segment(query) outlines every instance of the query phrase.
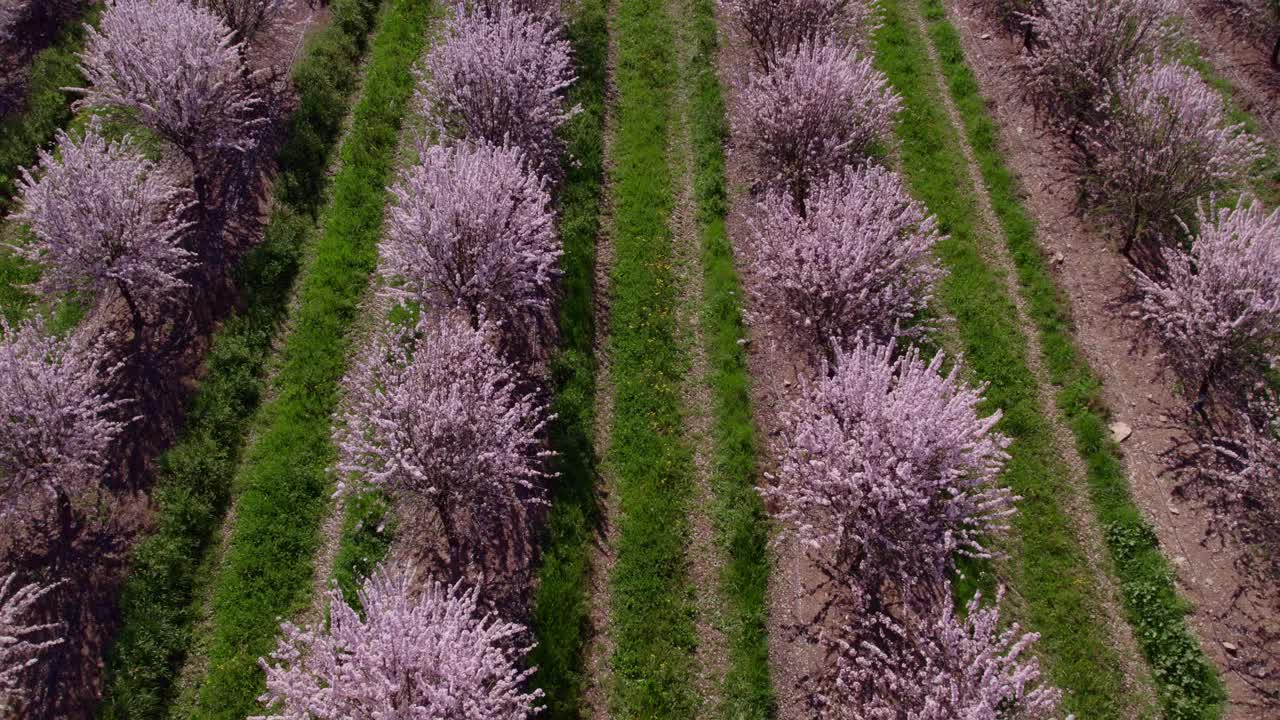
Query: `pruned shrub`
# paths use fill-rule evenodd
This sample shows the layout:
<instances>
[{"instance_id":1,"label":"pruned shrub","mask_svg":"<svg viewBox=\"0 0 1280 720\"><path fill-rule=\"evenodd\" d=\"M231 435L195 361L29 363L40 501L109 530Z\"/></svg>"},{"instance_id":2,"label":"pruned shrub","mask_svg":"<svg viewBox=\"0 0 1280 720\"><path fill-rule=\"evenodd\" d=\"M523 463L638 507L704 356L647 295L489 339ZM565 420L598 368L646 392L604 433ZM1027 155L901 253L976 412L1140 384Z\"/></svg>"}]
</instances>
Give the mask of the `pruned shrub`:
<instances>
[{"instance_id":1,"label":"pruned shrub","mask_svg":"<svg viewBox=\"0 0 1280 720\"><path fill-rule=\"evenodd\" d=\"M523 686L534 670L521 667L527 649L519 643L526 629L481 611L476 591L429 582L421 593L408 573L379 570L359 590L358 610L347 604L338 590L330 591L329 622L305 629L285 622L282 639L270 662L260 661L267 674L267 692L261 698L272 713L252 720L348 720L352 718L465 718L477 720L521 720L537 714L540 691L526 691Z\"/></svg>"},{"instance_id":2,"label":"pruned shrub","mask_svg":"<svg viewBox=\"0 0 1280 720\"><path fill-rule=\"evenodd\" d=\"M527 505L541 502L547 455L542 438L548 414L539 400L518 388L518 377L490 345L483 326L478 331L458 320L426 318L419 323L415 338L384 334L355 363L346 380L347 400L336 435L339 457L338 470L349 482L385 488L430 511L441 526L452 566L522 533Z\"/></svg>"},{"instance_id":3,"label":"pruned shrub","mask_svg":"<svg viewBox=\"0 0 1280 720\"><path fill-rule=\"evenodd\" d=\"M434 120L439 132L454 138L518 147L538 174L558 178L563 145L556 130L574 114L567 106L565 94L575 78L568 40L561 38L559 25L538 15L516 12L468 14L460 10L450 22L445 39L429 53L417 98L425 113Z\"/></svg>"},{"instance_id":4,"label":"pruned shrub","mask_svg":"<svg viewBox=\"0 0 1280 720\"><path fill-rule=\"evenodd\" d=\"M1113 85L1137 65L1155 60L1161 48L1171 43L1176 34L1171 19L1180 8L1180 0L1056 0L1045 3L1041 11L1028 20L1034 39L1033 49L1022 56L1021 65L1026 77L1025 91L1028 99L1044 119L1073 133L1084 125L1095 124L1099 119L1100 101Z\"/></svg>"},{"instance_id":5,"label":"pruned shrub","mask_svg":"<svg viewBox=\"0 0 1280 720\"><path fill-rule=\"evenodd\" d=\"M29 226L33 242L17 245L17 253L44 268L38 285L43 291L56 294L78 291L119 293L129 307L138 335L147 318L187 283L180 277L192 264L192 255L183 245L191 224L181 219L190 203L189 193L136 149L127 135L121 141L107 141L94 123L79 140L60 132L57 154L41 151L35 174L25 169L18 184L21 206L14 219Z\"/></svg>"},{"instance_id":6,"label":"pruned shrub","mask_svg":"<svg viewBox=\"0 0 1280 720\"><path fill-rule=\"evenodd\" d=\"M1280 357L1280 212L1265 212L1260 203L1241 201L1235 208L1200 210L1189 250L1176 245L1164 249L1161 272L1135 272L1143 316L1158 335L1192 402L1202 405L1210 401L1211 390L1239 409L1246 394L1253 391Z\"/></svg>"},{"instance_id":7,"label":"pruned shrub","mask_svg":"<svg viewBox=\"0 0 1280 720\"><path fill-rule=\"evenodd\" d=\"M1036 633L1023 633L1016 623L1003 628L999 615L1000 594L993 605L983 607L980 593L969 602L963 616L955 612L948 592L934 609L903 623L883 611L850 618L844 627L825 636L826 663L808 687L810 702L819 720L853 720L910 718L914 720L954 720L958 718L985 718L1007 720L1049 720L1055 718L1061 692L1044 683L1037 660L1029 652L1039 637Z\"/></svg>"},{"instance_id":8,"label":"pruned shrub","mask_svg":"<svg viewBox=\"0 0 1280 720\"><path fill-rule=\"evenodd\" d=\"M769 315L787 326L805 348L824 348L833 340L838 344L866 336L885 341L894 337L919 335L924 328L910 325L927 307L934 284L942 273L931 252L940 237L935 219L908 195L899 175L877 165L850 169L816 186L804 204L804 212L797 211L790 197L774 190L760 204L751 228L754 269L761 279L761 305Z\"/></svg>"},{"instance_id":9,"label":"pruned shrub","mask_svg":"<svg viewBox=\"0 0 1280 720\"><path fill-rule=\"evenodd\" d=\"M388 213L387 236L381 246L382 273L392 280L397 295L443 311L461 309L478 325L483 318L500 325L508 350L537 353L553 331L552 307L561 249L544 182L525 169L520 150L465 143L454 147L435 146L424 150L422 161L405 171L392 190L394 201Z\"/></svg>"},{"instance_id":10,"label":"pruned shrub","mask_svg":"<svg viewBox=\"0 0 1280 720\"><path fill-rule=\"evenodd\" d=\"M852 37L865 36L873 27L874 0L719 0L724 13L742 28L750 40L759 68L765 72L772 68L776 60L793 53L806 43L840 42Z\"/></svg>"},{"instance_id":11,"label":"pruned shrub","mask_svg":"<svg viewBox=\"0 0 1280 720\"><path fill-rule=\"evenodd\" d=\"M979 416L982 393L963 384L958 365L944 375L941 352L927 363L913 347L895 359L893 346L867 343L837 353L836 363L809 385L781 416L781 456L776 487L767 492L778 505L778 516L829 577L840 582L853 578L871 593L888 586L907 602L931 607L957 556L989 557L988 539L1005 531L1015 497L996 482L1006 460L1007 438L992 430L1001 415Z\"/></svg>"},{"instance_id":12,"label":"pruned shrub","mask_svg":"<svg viewBox=\"0 0 1280 720\"><path fill-rule=\"evenodd\" d=\"M883 74L874 68L870 59L858 56L842 45L805 43L796 51L779 58L770 71L753 75L746 93L741 116L743 141L758 161L760 175L768 186L789 192L801 208L811 183L864 161L874 145L890 136L894 117L902 105Z\"/></svg>"},{"instance_id":13,"label":"pruned shrub","mask_svg":"<svg viewBox=\"0 0 1280 720\"><path fill-rule=\"evenodd\" d=\"M1091 204L1111 218L1123 240L1123 252L1130 256L1136 243L1174 237L1180 217L1191 213L1198 198L1245 178L1252 163L1264 156L1261 142L1244 132L1241 125L1229 125L1221 96L1193 70L1179 64L1147 66L1118 81L1104 97L1105 121L1085 131L1092 167L1083 168L1083 186Z\"/></svg>"}]
</instances>

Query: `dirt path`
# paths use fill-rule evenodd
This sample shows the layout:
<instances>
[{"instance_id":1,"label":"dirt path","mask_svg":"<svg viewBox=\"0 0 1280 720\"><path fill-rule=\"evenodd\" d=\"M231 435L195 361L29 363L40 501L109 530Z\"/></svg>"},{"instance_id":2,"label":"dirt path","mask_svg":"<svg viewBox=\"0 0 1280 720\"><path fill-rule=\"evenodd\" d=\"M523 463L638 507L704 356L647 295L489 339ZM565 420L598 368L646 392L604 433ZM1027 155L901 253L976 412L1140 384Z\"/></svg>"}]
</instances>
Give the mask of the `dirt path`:
<instances>
[{"instance_id":1,"label":"dirt path","mask_svg":"<svg viewBox=\"0 0 1280 720\"><path fill-rule=\"evenodd\" d=\"M1131 427L1132 435L1123 444L1125 465L1134 497L1156 529L1161 546L1176 566L1178 589L1195 607L1188 619L1209 657L1223 673L1230 699L1228 719L1258 718L1257 697L1240 677L1231 671L1231 658L1223 643L1243 646L1246 637L1234 628L1249 624L1231 597L1240 580L1232 564L1236 550L1206 545L1207 516L1204 509L1175 497L1173 482L1164 473L1163 451L1185 435L1172 420L1179 405L1171 378L1152 346L1134 344L1144 331L1131 317L1129 267L1100 234L1085 226L1072 211L1075 189L1058 154L1036 126L1031 112L1020 100L1017 74L1011 73L1018 51L1018 42L996 29L995 21L975 16L966 2L947 2L949 17L962 35L966 56L999 127L1005 155L1026 192L1024 203L1038 225L1041 251L1053 257L1058 284L1070 301L1077 342L1103 383L1103 398L1117 420Z\"/></svg>"},{"instance_id":2,"label":"dirt path","mask_svg":"<svg viewBox=\"0 0 1280 720\"><path fill-rule=\"evenodd\" d=\"M748 368L753 380L751 398L760 446L761 483L767 483L768 473L776 467L778 414L797 390L797 380L806 372L806 359L784 343L787 333L756 311L755 299L762 289L760 278L751 271L755 249L750 242L749 221L755 206L749 189L757 175L750 153L734 145L732 129L726 155L726 172L729 207L725 228L734 250L736 266L745 295L745 305L751 336L748 346ZM805 589L820 578L800 548L783 537L771 544L771 568L768 590L768 619L770 675L777 700L778 720L809 720L802 684L804 675L819 666L822 657L815 647L795 638L794 627L808 623L820 601ZM747 39L733 23L722 22L719 29L720 51L717 65L731 128L740 127L744 91L755 60Z\"/></svg>"},{"instance_id":3,"label":"dirt path","mask_svg":"<svg viewBox=\"0 0 1280 720\"><path fill-rule=\"evenodd\" d=\"M608 64L604 122L602 208L599 233L596 244L594 287L592 293L594 305L596 380L596 413L594 419L593 446L597 452L596 465L598 471L595 486L602 517L600 532L591 555L589 618L591 633L584 655L587 678L583 695L583 715L593 720L604 720L609 717L608 704L612 681L609 663L615 648L609 632L609 620L611 604L610 578L616 559L617 520L619 512L616 473L603 453L611 446L616 390L613 382L607 347L611 316L609 304L610 273L615 257L613 230L614 207L610 181L613 176L613 148L616 131L617 90L615 80L618 61L618 48L616 19L620 0L610 0L608 12Z\"/></svg>"},{"instance_id":4,"label":"dirt path","mask_svg":"<svg viewBox=\"0 0 1280 720\"><path fill-rule=\"evenodd\" d=\"M686 437L693 452L695 486L690 507L690 543L688 550L690 580L695 595L697 643L695 654L695 689L704 716L722 705L722 691L728 663L728 642L725 634L723 599L719 591L721 571L726 562L723 549L716 541L711 511L714 500L711 482L714 445L712 412L714 407L702 314L705 303L702 268L700 261L701 238L695 216L694 175L690 129L690 74L688 70L695 40L687 17L689 0L669 0L668 6L676 33L679 76L683 81L676 94L676 114L669 152L677 184L672 222L677 281L681 289L677 314L680 328L679 340L689 363L682 394Z\"/></svg>"}]
</instances>

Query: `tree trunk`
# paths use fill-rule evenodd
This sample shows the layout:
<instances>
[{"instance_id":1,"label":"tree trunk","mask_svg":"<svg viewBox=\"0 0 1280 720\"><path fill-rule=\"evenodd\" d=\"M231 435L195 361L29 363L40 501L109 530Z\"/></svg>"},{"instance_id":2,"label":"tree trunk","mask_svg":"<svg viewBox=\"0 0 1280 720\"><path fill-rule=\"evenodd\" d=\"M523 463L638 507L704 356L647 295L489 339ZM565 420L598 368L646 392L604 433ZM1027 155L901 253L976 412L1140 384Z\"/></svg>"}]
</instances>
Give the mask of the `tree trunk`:
<instances>
[{"instance_id":1,"label":"tree trunk","mask_svg":"<svg viewBox=\"0 0 1280 720\"><path fill-rule=\"evenodd\" d=\"M1277 35L1270 54L1270 63L1274 69L1280 69L1280 35Z\"/></svg>"},{"instance_id":2,"label":"tree trunk","mask_svg":"<svg viewBox=\"0 0 1280 720\"><path fill-rule=\"evenodd\" d=\"M138 352L142 346L145 322L139 306L125 282L117 280L117 287L122 297L125 301L131 313L131 322L133 331L132 348L134 353Z\"/></svg>"}]
</instances>

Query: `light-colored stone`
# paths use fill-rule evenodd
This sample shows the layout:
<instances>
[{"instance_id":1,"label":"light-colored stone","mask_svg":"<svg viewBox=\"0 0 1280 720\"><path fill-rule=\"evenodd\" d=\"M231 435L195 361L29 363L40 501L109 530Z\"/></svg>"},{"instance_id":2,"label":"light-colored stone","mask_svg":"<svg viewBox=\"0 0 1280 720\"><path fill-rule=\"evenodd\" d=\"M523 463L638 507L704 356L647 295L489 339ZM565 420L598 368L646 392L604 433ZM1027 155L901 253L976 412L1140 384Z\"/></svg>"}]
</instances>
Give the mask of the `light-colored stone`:
<instances>
[{"instance_id":1,"label":"light-colored stone","mask_svg":"<svg viewBox=\"0 0 1280 720\"><path fill-rule=\"evenodd\" d=\"M1110 425L1113 440L1118 443L1122 443L1132 435L1133 431L1129 425L1123 422L1116 422Z\"/></svg>"}]
</instances>

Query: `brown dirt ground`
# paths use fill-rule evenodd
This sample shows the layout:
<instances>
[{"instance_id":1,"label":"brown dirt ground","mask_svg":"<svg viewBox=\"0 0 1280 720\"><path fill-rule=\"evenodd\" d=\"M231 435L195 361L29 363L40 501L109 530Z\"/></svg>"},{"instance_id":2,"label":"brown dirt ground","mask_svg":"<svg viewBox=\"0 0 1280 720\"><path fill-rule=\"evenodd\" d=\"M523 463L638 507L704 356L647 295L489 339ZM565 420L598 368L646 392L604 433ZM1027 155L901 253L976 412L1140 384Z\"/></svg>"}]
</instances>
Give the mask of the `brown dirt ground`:
<instances>
[{"instance_id":1,"label":"brown dirt ground","mask_svg":"<svg viewBox=\"0 0 1280 720\"><path fill-rule=\"evenodd\" d=\"M752 404L761 440L759 464L766 473L777 467L779 414L798 389L798 379L812 374L805 352L789 345L787 332L759 311L756 299L762 290L762 279L751 270L755 249L750 241L749 222L755 206L749 189L757 175L750 153L734 144L731 132L726 167L730 206L726 229L734 249L737 268L746 297L751 340L748 346L748 366L753 379ZM820 666L823 656L818 648L796 637L795 627L808 625L822 603L822 597L809 590L823 578L795 542L780 536L771 545L772 570L768 587L770 668L777 699L779 720L807 720L809 714L801 678ZM720 22L719 72L732 129L740 127L742 98L754 61L747 39L731 22ZM762 491L770 481L761 475Z\"/></svg>"},{"instance_id":2,"label":"brown dirt ground","mask_svg":"<svg viewBox=\"0 0 1280 720\"><path fill-rule=\"evenodd\" d=\"M695 488L689 513L691 535L687 550L689 579L694 594L696 614L695 689L703 715L710 715L721 705L723 685L727 669L728 642L725 633L720 577L725 561L723 549L717 541L710 510L714 499L711 483L714 448L712 412L714 408L702 315L704 295L699 228L695 216L694 184L688 95L692 89L682 83L677 88L677 117L669 152L676 171L676 203L672 222L676 274L680 289L678 316L680 339L689 362L682 394L686 435L693 451ZM676 31L679 67L686 68L694 48L687 16L687 0L671 0L668 4Z\"/></svg>"},{"instance_id":3,"label":"brown dirt ground","mask_svg":"<svg viewBox=\"0 0 1280 720\"><path fill-rule=\"evenodd\" d=\"M606 455L614 422L615 393L606 345L610 326L610 309L609 305L610 271L615 259L613 228L613 196L609 186L614 171L613 146L616 130L617 89L614 80L618 63L617 27L612 19L617 17L619 0L611 0L609 12L608 68L606 84L603 155L604 165L604 186L601 190L604 201L596 247L593 295L594 302L596 379L596 411L593 438L598 474L595 484L598 505L603 511L601 525L590 560L589 623L591 630L585 653L585 664L588 678L583 696L583 715L592 720L604 720L609 717L608 703L612 684L610 662L614 647L609 628L611 601L610 578L616 559L617 518L620 510L616 493L616 477Z\"/></svg>"},{"instance_id":4,"label":"brown dirt ground","mask_svg":"<svg viewBox=\"0 0 1280 720\"><path fill-rule=\"evenodd\" d=\"M1020 44L966 4L954 1L947 3L950 18L961 32L968 62L975 73L988 106L999 125L1006 158L1025 189L1024 202L1038 224L1042 251L1052 258L1057 282L1071 303L1077 341L1103 384L1103 398L1116 420L1130 425L1134 434L1123 443L1124 459L1135 498L1156 529L1161 545L1174 564L1181 593L1195 605L1189 621L1209 656L1222 672L1230 695L1229 719L1258 718L1257 695L1231 669L1224 641L1244 647L1247 637L1231 627L1245 621L1231 597L1240 580L1233 565L1236 549L1205 542L1208 526L1206 509L1176 497L1174 481L1167 475L1163 453L1186 433L1175 421L1181 404L1166 366L1150 342L1134 342L1146 333L1133 314L1129 266L1100 232L1088 226L1073 212L1075 189L1059 153L1035 123L1031 111L1020 99L1017 75L1008 69L1015 66Z\"/></svg>"}]
</instances>

